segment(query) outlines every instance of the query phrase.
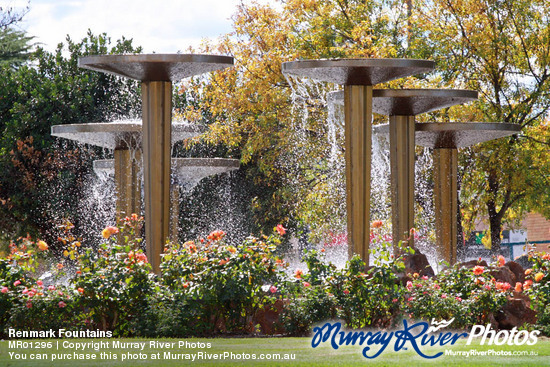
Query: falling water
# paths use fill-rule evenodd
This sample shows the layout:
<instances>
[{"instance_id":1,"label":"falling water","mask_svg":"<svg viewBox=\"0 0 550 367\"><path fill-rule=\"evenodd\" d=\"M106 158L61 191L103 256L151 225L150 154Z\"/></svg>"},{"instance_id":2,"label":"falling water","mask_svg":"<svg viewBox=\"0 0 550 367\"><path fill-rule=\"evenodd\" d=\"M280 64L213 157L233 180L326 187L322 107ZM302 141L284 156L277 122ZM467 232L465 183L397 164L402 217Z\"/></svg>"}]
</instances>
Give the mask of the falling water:
<instances>
[{"instance_id":1,"label":"falling water","mask_svg":"<svg viewBox=\"0 0 550 367\"><path fill-rule=\"evenodd\" d=\"M415 172L415 224L416 230L415 241L415 245L421 253L427 256L429 262L433 269L437 270L437 255L435 251L435 217L433 197L433 158L432 149L428 148L417 147L416 153Z\"/></svg>"},{"instance_id":2,"label":"falling water","mask_svg":"<svg viewBox=\"0 0 550 367\"><path fill-rule=\"evenodd\" d=\"M307 151L308 144L314 143L304 132L308 128L311 106L326 107L327 111L325 136L327 147L325 155L316 158L318 167L321 160L326 166L326 190L322 193L331 198L330 203L334 203L336 207L327 209L336 214L332 216L338 220L331 220L331 228L324 240L310 241L305 244L298 238L293 239L293 247L288 256L290 263L297 267L304 266L298 261L305 248L324 248L330 261L342 267L347 259L345 167L344 152L344 121L343 102L335 100L335 93L329 93L327 98L319 97L324 95L323 84L308 80L302 80L298 83L294 83L288 78L294 102L293 111L295 118L295 141L290 153L298 157L298 161L289 159L287 163L295 173L307 162L300 161L301 157L308 157L311 152ZM416 202L415 207L416 245L422 253L426 254L433 268L437 265L434 249L435 242L433 196L432 155L429 149L417 148L415 171L415 190ZM371 176L371 221L380 220L384 222L384 232L391 233L390 161L389 156L389 137L385 134L373 134ZM290 184L298 184L298 179ZM291 167L289 162L293 162Z\"/></svg>"}]
</instances>

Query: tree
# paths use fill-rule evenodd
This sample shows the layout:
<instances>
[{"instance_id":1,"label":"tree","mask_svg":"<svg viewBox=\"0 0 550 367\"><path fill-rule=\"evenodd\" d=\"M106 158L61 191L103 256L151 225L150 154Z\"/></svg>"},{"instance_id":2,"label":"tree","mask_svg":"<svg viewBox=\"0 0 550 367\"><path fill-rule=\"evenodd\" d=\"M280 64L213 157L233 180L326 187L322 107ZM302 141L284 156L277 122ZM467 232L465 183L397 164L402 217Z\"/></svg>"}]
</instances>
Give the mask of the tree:
<instances>
[{"instance_id":1,"label":"tree","mask_svg":"<svg viewBox=\"0 0 550 367\"><path fill-rule=\"evenodd\" d=\"M18 66L27 60L30 55L30 50L32 46L29 42L34 38L25 35L25 32L14 30L16 29L5 27L7 28L0 28L0 65Z\"/></svg>"},{"instance_id":2,"label":"tree","mask_svg":"<svg viewBox=\"0 0 550 367\"><path fill-rule=\"evenodd\" d=\"M27 3L27 5L21 8L18 8L10 6L0 6L0 28L4 28L9 27L22 20L25 14L27 14L29 10L29 0Z\"/></svg>"},{"instance_id":3,"label":"tree","mask_svg":"<svg viewBox=\"0 0 550 367\"><path fill-rule=\"evenodd\" d=\"M282 2L280 12L271 6L254 4L239 6L234 18L234 33L223 37L217 46L210 45L202 51L211 51L214 47L218 52L235 56L235 67L213 75L206 84L196 83L185 91L199 97L201 103L189 107L186 114L190 119L208 113L211 122L209 131L204 140L212 144L223 144L235 150L257 185L264 188L264 193L251 199L250 205L256 209L255 220L259 229L268 229L278 222L307 229L318 237L325 236L330 229L345 230L345 197L342 189L343 175L343 145L341 135L335 137L334 150L328 142L332 135L327 122L327 106L326 93L337 87L320 83L296 83L292 78L286 79L281 72L281 63L302 58L360 57L397 57L403 54L402 44L407 37L404 5L396 8L397 14L389 12L396 1L316 1L293 0Z\"/></svg>"},{"instance_id":4,"label":"tree","mask_svg":"<svg viewBox=\"0 0 550 367\"><path fill-rule=\"evenodd\" d=\"M63 142L60 147L50 133L50 127L55 124L80 123L106 121L139 114L140 110L139 88L136 82L78 68L78 57L91 54L126 53L140 52L140 48L134 48L131 41L123 38L112 45L110 39L104 34L96 36L90 32L81 42L75 42L68 38L66 47L61 43L55 52L51 53L39 48L32 54L31 63L22 65L15 70L5 66L0 69L0 129L2 133L0 140L0 171L4 173L0 178L0 231L7 238L29 234L51 240L55 238L54 230L62 218L69 218L78 224L78 207L85 183L84 177L91 169L92 156L101 157L103 151L92 149L87 150L69 142ZM63 56L66 49L69 56Z\"/></svg>"},{"instance_id":5,"label":"tree","mask_svg":"<svg viewBox=\"0 0 550 367\"><path fill-rule=\"evenodd\" d=\"M242 161L256 168L256 179L272 188L261 202L260 218L293 219L307 227L316 226L322 231L335 225L334 220L344 212L338 198L341 194L328 184L335 167L330 165L329 130L325 124L327 102L324 94L333 87L314 83L296 84L281 75L281 62L304 58L361 57L401 57L435 59L438 69L425 79L410 78L389 83L393 87L467 88L479 91L481 100L470 105L451 108L429 115L430 119L510 122L522 125L522 134L466 149L461 156L463 170L461 199L464 206L466 229L470 229L475 220L486 215L490 221L493 250L498 252L502 223L511 223L528 210L547 212L546 204L550 196L547 124L543 122L549 107L549 3L545 1L476 0L396 1L321 1L289 0L281 3L280 10L256 4L240 6L234 18L234 33L222 38L216 49L236 57L236 67L217 74L208 85L195 85L204 92L198 106L188 111L189 115L208 112L213 120L206 140L212 143L222 143L239 150ZM300 107L293 107L293 101L298 101Z\"/></svg>"},{"instance_id":6,"label":"tree","mask_svg":"<svg viewBox=\"0 0 550 367\"><path fill-rule=\"evenodd\" d=\"M479 92L480 99L469 107L458 112L458 116L470 121L490 121L520 124L523 130L520 135L487 143L467 149L462 153L463 178L461 198L465 215L464 224L470 231L477 219L489 217L492 249L496 254L500 249L500 236L503 223L513 223L527 211L535 210L548 214L547 203L550 196L550 161L548 155L550 143L545 120L550 107L550 5L547 1L473 0L452 1L448 0L431 1L416 1L413 13L414 34L409 51L411 55L428 56L436 60L442 80L448 86L474 89Z\"/></svg>"}]
</instances>

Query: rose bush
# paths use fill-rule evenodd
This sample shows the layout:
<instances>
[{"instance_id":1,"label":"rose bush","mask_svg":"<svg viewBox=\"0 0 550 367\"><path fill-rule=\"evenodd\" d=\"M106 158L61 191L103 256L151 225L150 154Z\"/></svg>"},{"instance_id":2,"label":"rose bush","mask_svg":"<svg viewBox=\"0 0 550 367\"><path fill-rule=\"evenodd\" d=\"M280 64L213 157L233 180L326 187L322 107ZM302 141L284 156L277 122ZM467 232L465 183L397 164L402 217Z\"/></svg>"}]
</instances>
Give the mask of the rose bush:
<instances>
[{"instance_id":1,"label":"rose bush","mask_svg":"<svg viewBox=\"0 0 550 367\"><path fill-rule=\"evenodd\" d=\"M416 274L406 274L403 257L414 251L405 245L398 252L401 256L393 256L391 239L383 234L383 226L374 226L372 235L374 266L368 266L356 255L341 269L326 260L324 250L310 250L303 255L304 268L290 270L279 254L279 245L287 230L282 226L276 226L271 236L249 237L242 243L229 243L223 231L214 231L204 238L182 243L168 243L162 256L161 274L153 274L143 249L140 235L142 219L134 215L122 220L117 227L109 226L102 231L104 242L98 248L87 248L69 233L73 225L65 224L60 240L66 247L55 257L51 256L48 243L21 238L11 243L9 256L0 259L0 326L3 333L11 327L23 330L58 328L111 330L115 336L176 337L228 334L283 332L289 334L308 334L314 325L330 320L341 320L350 328L389 328L402 318L422 319L428 321L455 318L453 328L468 328L472 325L490 323L511 296L530 297L532 306L538 313L538 324L527 326L550 334L550 254L529 252L533 268L526 270L524 282L514 284L498 281L494 278L495 271L505 263L504 258L498 258L491 267L481 262L465 267L459 265L449 268L430 278Z\"/></svg>"},{"instance_id":2,"label":"rose bush","mask_svg":"<svg viewBox=\"0 0 550 367\"><path fill-rule=\"evenodd\" d=\"M538 312L537 317L537 322L534 328L543 331L546 335L550 335L550 253L540 253L533 250L529 250L529 258L533 264L533 268L526 271L526 279L523 285L525 292L530 295L533 302L534 309Z\"/></svg>"},{"instance_id":3,"label":"rose bush","mask_svg":"<svg viewBox=\"0 0 550 367\"><path fill-rule=\"evenodd\" d=\"M412 280L407 282L403 302L403 309L407 316L414 319L430 320L434 318L438 320L449 320L454 318L453 327L458 328L468 328L475 324L486 324L493 315L503 306L511 292L511 284L498 282L482 265L477 265L472 268L456 266L443 271L433 278L421 277L417 274L413 274Z\"/></svg>"}]
</instances>

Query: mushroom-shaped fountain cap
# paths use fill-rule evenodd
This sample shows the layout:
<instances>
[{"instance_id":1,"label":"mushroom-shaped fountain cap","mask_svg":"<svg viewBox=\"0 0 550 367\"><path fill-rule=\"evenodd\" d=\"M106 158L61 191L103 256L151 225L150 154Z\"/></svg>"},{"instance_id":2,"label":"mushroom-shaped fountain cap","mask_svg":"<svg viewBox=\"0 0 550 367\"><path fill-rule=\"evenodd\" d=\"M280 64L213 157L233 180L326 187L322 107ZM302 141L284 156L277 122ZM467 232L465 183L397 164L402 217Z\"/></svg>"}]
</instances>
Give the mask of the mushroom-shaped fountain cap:
<instances>
[{"instance_id":1,"label":"mushroom-shaped fountain cap","mask_svg":"<svg viewBox=\"0 0 550 367\"><path fill-rule=\"evenodd\" d=\"M412 59L321 59L317 60L301 60L282 63L282 73L294 76L307 77L316 80L345 85L373 85L397 79L424 72L431 71L435 65L433 61Z\"/></svg>"},{"instance_id":2,"label":"mushroom-shaped fountain cap","mask_svg":"<svg viewBox=\"0 0 550 367\"><path fill-rule=\"evenodd\" d=\"M233 57L217 55L183 54L137 54L135 55L106 55L88 56L79 58L78 63L79 67L142 81L177 81L189 77L225 68L233 65L234 61Z\"/></svg>"}]
</instances>

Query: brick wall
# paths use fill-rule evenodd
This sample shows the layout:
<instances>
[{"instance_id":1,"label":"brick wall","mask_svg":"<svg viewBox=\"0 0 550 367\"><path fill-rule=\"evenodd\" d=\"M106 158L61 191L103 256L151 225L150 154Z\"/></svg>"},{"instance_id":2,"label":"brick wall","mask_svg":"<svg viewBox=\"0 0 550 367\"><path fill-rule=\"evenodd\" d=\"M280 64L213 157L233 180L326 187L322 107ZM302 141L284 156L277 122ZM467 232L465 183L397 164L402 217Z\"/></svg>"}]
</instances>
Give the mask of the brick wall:
<instances>
[{"instance_id":1,"label":"brick wall","mask_svg":"<svg viewBox=\"0 0 550 367\"><path fill-rule=\"evenodd\" d=\"M537 213L529 213L525 219L522 227L527 229L527 233L528 241L532 242L539 241L550 241L550 221L546 219L541 215ZM549 244L537 244L537 251L544 252L549 252Z\"/></svg>"},{"instance_id":2,"label":"brick wall","mask_svg":"<svg viewBox=\"0 0 550 367\"><path fill-rule=\"evenodd\" d=\"M528 241L545 241L550 240L550 221L546 219L541 215L537 213L529 213L523 222L522 227L528 230L527 231Z\"/></svg>"}]
</instances>

